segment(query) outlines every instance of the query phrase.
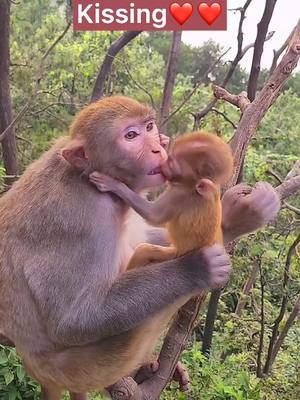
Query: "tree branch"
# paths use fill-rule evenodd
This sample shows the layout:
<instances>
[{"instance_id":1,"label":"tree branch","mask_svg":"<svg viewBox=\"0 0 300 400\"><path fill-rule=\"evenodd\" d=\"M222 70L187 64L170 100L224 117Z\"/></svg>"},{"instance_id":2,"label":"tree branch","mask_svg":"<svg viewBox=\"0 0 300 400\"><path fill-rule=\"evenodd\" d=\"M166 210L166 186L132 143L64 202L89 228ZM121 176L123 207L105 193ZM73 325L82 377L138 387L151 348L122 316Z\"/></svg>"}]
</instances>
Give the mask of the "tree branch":
<instances>
[{"instance_id":1,"label":"tree branch","mask_svg":"<svg viewBox=\"0 0 300 400\"><path fill-rule=\"evenodd\" d=\"M178 105L174 111L172 111L170 115L163 121L162 126L167 122L182 109L182 108L189 100L194 94L197 91L201 84L203 84L204 80L210 72L212 72L217 65L220 61L227 53L230 49L229 47L224 53L220 55L220 56L213 65L209 67L203 75L203 77L199 79L199 80L195 86L190 92L187 96L185 96L182 102ZM226 117L223 114L224 118Z\"/></svg>"},{"instance_id":2,"label":"tree branch","mask_svg":"<svg viewBox=\"0 0 300 400\"><path fill-rule=\"evenodd\" d=\"M253 0L247 0L242 8L235 9L240 12L240 17L237 36L237 40L238 46L236 55L232 62L230 63L230 67L220 86L225 88L228 83L232 77L236 68L238 64L245 55L250 48L254 47L254 43L247 45L243 50L243 24L246 17L246 12L252 1ZM205 108L198 112L193 114L195 120L193 129L195 130L199 129L201 120L210 112L217 102L216 96ZM273 36L269 34L266 40L268 40Z\"/></svg>"},{"instance_id":3,"label":"tree branch","mask_svg":"<svg viewBox=\"0 0 300 400\"><path fill-rule=\"evenodd\" d=\"M259 264L257 260L255 260L251 273L244 285L242 292L240 296L235 310L235 314L238 316L241 316L242 312L245 307L247 303L247 298L249 295L252 289L257 277L259 270Z\"/></svg>"},{"instance_id":4,"label":"tree branch","mask_svg":"<svg viewBox=\"0 0 300 400\"><path fill-rule=\"evenodd\" d=\"M130 42L139 35L143 31L125 31L110 47L105 57L97 77L93 90L91 98L91 102L98 100L103 96L105 83L108 76L109 76L114 59L119 52Z\"/></svg>"},{"instance_id":5,"label":"tree branch","mask_svg":"<svg viewBox=\"0 0 300 400\"><path fill-rule=\"evenodd\" d=\"M239 108L243 114L246 109L251 103L247 96L247 93L244 91L242 92L238 95L234 95L230 94L227 90L221 87L217 86L213 86L214 95L216 99L220 99L226 101L235 106Z\"/></svg>"},{"instance_id":6,"label":"tree branch","mask_svg":"<svg viewBox=\"0 0 300 400\"><path fill-rule=\"evenodd\" d=\"M270 370L273 364L286 336L289 330L294 322L298 317L300 312L300 297L299 297L283 328L281 332L278 337L277 341L275 342L272 354L270 360L269 365L270 363Z\"/></svg>"},{"instance_id":7,"label":"tree branch","mask_svg":"<svg viewBox=\"0 0 300 400\"><path fill-rule=\"evenodd\" d=\"M279 58L283 52L287 47L291 40L296 28L295 27L289 36L283 44L277 51L275 50L273 50L273 55L274 53L272 64L269 72L269 76L271 76L275 69Z\"/></svg>"},{"instance_id":8,"label":"tree branch","mask_svg":"<svg viewBox=\"0 0 300 400\"><path fill-rule=\"evenodd\" d=\"M261 327L260 331L259 344L257 354L257 367L256 371L257 377L262 377L262 355L264 342L265 326L265 315L264 310L265 280L263 274L261 263L261 260L258 260L258 264L260 273L261 293L261 317L260 321Z\"/></svg>"},{"instance_id":9,"label":"tree branch","mask_svg":"<svg viewBox=\"0 0 300 400\"><path fill-rule=\"evenodd\" d=\"M285 181L279 186L276 189L282 201L296 193L300 188L300 175Z\"/></svg>"},{"instance_id":10,"label":"tree branch","mask_svg":"<svg viewBox=\"0 0 300 400\"><path fill-rule=\"evenodd\" d=\"M285 314L288 301L287 287L290 279L290 275L289 277L291 262L296 248L300 242L300 234L296 239L289 248L285 265L283 277L282 290L283 293L281 306L278 317L276 319L272 331L272 335L269 344L268 350L267 357L264 369L264 374L269 374L271 366L275 358L274 355L274 348L277 338L280 324L283 319Z\"/></svg>"},{"instance_id":11,"label":"tree branch","mask_svg":"<svg viewBox=\"0 0 300 400\"><path fill-rule=\"evenodd\" d=\"M300 56L300 21L299 21L294 34L292 40L286 53L268 81L253 102L245 109L237 130L231 141L231 144L235 158L235 168L234 173L227 187L231 187L236 183L244 157L245 156L247 147L256 130L265 114L278 97L283 86L297 64Z\"/></svg>"},{"instance_id":12,"label":"tree branch","mask_svg":"<svg viewBox=\"0 0 300 400\"><path fill-rule=\"evenodd\" d=\"M265 7L261 21L257 24L257 36L255 41L253 57L251 69L248 84L248 89L247 91L250 102L254 100L256 94L258 81L260 70L261 59L268 30L268 29L273 13L277 0L266 0Z\"/></svg>"},{"instance_id":13,"label":"tree branch","mask_svg":"<svg viewBox=\"0 0 300 400\"><path fill-rule=\"evenodd\" d=\"M161 104L159 122L159 127L162 133L166 132L167 128L167 121L170 111L172 96L176 78L177 72L178 61L180 52L182 36L182 30L177 32L173 32L172 41L169 54L166 72L165 79L165 84L163 92L162 100Z\"/></svg>"},{"instance_id":14,"label":"tree branch","mask_svg":"<svg viewBox=\"0 0 300 400\"><path fill-rule=\"evenodd\" d=\"M225 120L226 121L234 128L232 129L237 129L237 125L223 112L222 112L219 110L215 108L212 108L211 111L214 112L219 115L223 117Z\"/></svg>"}]
</instances>

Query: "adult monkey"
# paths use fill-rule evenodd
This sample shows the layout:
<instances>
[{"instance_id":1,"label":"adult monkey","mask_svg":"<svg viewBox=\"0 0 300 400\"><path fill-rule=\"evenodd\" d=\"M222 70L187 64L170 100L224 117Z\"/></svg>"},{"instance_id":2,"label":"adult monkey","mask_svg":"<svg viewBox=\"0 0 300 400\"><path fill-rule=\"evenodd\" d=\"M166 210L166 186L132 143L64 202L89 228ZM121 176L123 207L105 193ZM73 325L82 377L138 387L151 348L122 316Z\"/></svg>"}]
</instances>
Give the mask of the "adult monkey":
<instances>
[{"instance_id":1,"label":"adult monkey","mask_svg":"<svg viewBox=\"0 0 300 400\"><path fill-rule=\"evenodd\" d=\"M64 388L74 392L73 399L85 398L82 392L104 388L131 372L146 359L166 317L174 304L208 287L214 287L224 284L229 274L229 261L223 248L216 246L171 261L121 274L131 254L126 226L127 208L122 201L110 194L100 194L88 181L88 174L95 170L105 173L123 181L135 191L157 185L163 181L159 166L167 155L160 144L152 110L130 99L119 97L112 97L90 105L79 114L70 128L70 136L60 140L25 172L18 182L0 199L0 329L2 334L14 343L29 372L42 384L44 399L58 400ZM270 186L263 185L242 197L235 189L226 195L224 207L225 238L230 239L259 227L276 214L280 202ZM239 223L235 222L242 211Z\"/></svg>"}]
</instances>

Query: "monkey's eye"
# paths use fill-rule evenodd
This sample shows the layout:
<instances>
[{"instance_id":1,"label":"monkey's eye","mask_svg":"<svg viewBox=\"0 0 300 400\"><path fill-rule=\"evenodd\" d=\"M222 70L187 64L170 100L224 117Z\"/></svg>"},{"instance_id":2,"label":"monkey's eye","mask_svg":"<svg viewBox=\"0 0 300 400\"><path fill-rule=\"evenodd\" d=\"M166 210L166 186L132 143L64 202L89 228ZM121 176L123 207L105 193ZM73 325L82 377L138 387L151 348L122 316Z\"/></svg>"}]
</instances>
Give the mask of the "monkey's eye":
<instances>
[{"instance_id":1,"label":"monkey's eye","mask_svg":"<svg viewBox=\"0 0 300 400\"><path fill-rule=\"evenodd\" d=\"M138 136L138 133L134 131L129 131L125 136L125 138L130 140L133 139Z\"/></svg>"},{"instance_id":2,"label":"monkey's eye","mask_svg":"<svg viewBox=\"0 0 300 400\"><path fill-rule=\"evenodd\" d=\"M148 132L152 130L154 125L154 124L155 123L151 122L147 124L146 129Z\"/></svg>"}]
</instances>

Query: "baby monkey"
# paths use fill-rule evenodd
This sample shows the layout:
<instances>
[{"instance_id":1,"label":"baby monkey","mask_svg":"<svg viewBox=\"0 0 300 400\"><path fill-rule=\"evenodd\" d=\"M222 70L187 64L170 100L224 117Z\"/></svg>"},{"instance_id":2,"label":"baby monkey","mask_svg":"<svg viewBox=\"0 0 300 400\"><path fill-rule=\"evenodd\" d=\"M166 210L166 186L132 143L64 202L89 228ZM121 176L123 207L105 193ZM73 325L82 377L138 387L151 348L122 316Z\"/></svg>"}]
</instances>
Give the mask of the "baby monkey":
<instances>
[{"instance_id":1,"label":"baby monkey","mask_svg":"<svg viewBox=\"0 0 300 400\"><path fill-rule=\"evenodd\" d=\"M168 182L168 186L166 190L156 201L150 202L140 196L123 183L105 175L95 172L91 174L90 179L101 192L111 191L118 196L153 226L166 226L172 246L166 247L148 244L142 244L137 247L128 265L127 270L154 262L160 262L179 257L188 252L217 243L223 243L221 227L222 209L220 195L220 186L226 183L232 175L233 167L233 156L229 145L216 135L202 132L186 133L177 138L172 147L166 162L162 164L160 172Z\"/></svg>"}]
</instances>

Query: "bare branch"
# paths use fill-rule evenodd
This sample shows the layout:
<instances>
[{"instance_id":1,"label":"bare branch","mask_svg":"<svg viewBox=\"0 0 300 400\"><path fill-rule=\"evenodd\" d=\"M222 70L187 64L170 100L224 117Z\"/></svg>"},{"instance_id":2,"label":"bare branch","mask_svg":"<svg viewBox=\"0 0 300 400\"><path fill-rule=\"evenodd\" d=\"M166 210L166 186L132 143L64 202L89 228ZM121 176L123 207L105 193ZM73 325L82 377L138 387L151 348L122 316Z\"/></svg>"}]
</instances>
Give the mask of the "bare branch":
<instances>
[{"instance_id":1,"label":"bare branch","mask_svg":"<svg viewBox=\"0 0 300 400\"><path fill-rule=\"evenodd\" d=\"M165 83L161 105L160 112L159 123L159 127L163 134L167 130L167 123L166 119L168 118L170 111L172 96L176 78L177 72L178 61L180 52L182 36L182 30L177 32L173 32L172 42L171 44L167 66L165 79Z\"/></svg>"},{"instance_id":2,"label":"bare branch","mask_svg":"<svg viewBox=\"0 0 300 400\"><path fill-rule=\"evenodd\" d=\"M273 50L274 55L273 57L273 61L269 72L269 76L271 76L275 69L279 58L283 52L287 47L290 42L295 31L296 27L295 27L289 36L283 44L277 51L275 50Z\"/></svg>"},{"instance_id":3,"label":"bare branch","mask_svg":"<svg viewBox=\"0 0 300 400\"><path fill-rule=\"evenodd\" d=\"M296 206L293 206L286 202L284 202L284 206L291 211L300 216L300 209L295 207Z\"/></svg>"},{"instance_id":4,"label":"bare branch","mask_svg":"<svg viewBox=\"0 0 300 400\"><path fill-rule=\"evenodd\" d=\"M260 331L259 344L257 352L257 370L256 368L257 377L262 377L262 354L264 345L265 325L265 316L264 309L265 287L265 281L261 264L261 260L259 258L258 263L260 273L261 293L261 309L260 316L261 314L260 322L261 326Z\"/></svg>"},{"instance_id":5,"label":"bare branch","mask_svg":"<svg viewBox=\"0 0 300 400\"><path fill-rule=\"evenodd\" d=\"M185 96L183 100L171 114L163 121L162 126L167 122L182 109L182 108L196 92L201 85L202 83L203 85L204 80L210 72L212 72L217 65L218 65L221 60L227 53L230 49L229 47L225 52L221 54L221 55L212 66L210 66L197 83L193 89L189 94Z\"/></svg>"},{"instance_id":6,"label":"bare branch","mask_svg":"<svg viewBox=\"0 0 300 400\"><path fill-rule=\"evenodd\" d=\"M300 21L299 21L292 40L286 53L268 81L254 101L245 109L237 130L231 142L232 149L235 156L235 170L233 176L228 185L229 187L235 184L239 174L242 163L246 153L247 147L256 130L265 114L278 97L283 86L297 64L300 57Z\"/></svg>"},{"instance_id":7,"label":"bare branch","mask_svg":"<svg viewBox=\"0 0 300 400\"><path fill-rule=\"evenodd\" d=\"M156 109L156 107L152 94L141 85L138 81L134 79L127 64L125 63L123 64L129 77L131 80L135 85L137 87L143 91L149 98L150 99L151 105L153 109Z\"/></svg>"},{"instance_id":8,"label":"bare branch","mask_svg":"<svg viewBox=\"0 0 300 400\"><path fill-rule=\"evenodd\" d=\"M274 349L278 334L280 324L283 319L285 314L288 301L288 295L286 290L290 279L290 269L292 258L295 252L296 248L300 242L300 234L296 239L289 248L285 265L283 278L282 289L283 294L281 306L278 317L276 319L272 331L272 335L269 344L268 350L267 357L264 369L264 373L267 374L270 372L271 366L275 358L274 353Z\"/></svg>"},{"instance_id":9,"label":"bare branch","mask_svg":"<svg viewBox=\"0 0 300 400\"><path fill-rule=\"evenodd\" d=\"M51 45L44 54L40 61L36 76L35 83L32 93L29 98L26 104L16 116L7 128L1 133L0 138L1 142L6 136L14 125L20 121L23 116L24 116L35 100L38 94L42 79L44 70L44 66L47 58L57 44L61 41L68 31L71 25L69 22L65 29L57 38Z\"/></svg>"},{"instance_id":10,"label":"bare branch","mask_svg":"<svg viewBox=\"0 0 300 400\"><path fill-rule=\"evenodd\" d=\"M224 112L222 112L219 110L215 108L211 108L213 109L211 111L216 113L216 114L220 115L229 123L230 123L233 128L233 129L237 129L237 125L231 120L229 118Z\"/></svg>"},{"instance_id":11,"label":"bare branch","mask_svg":"<svg viewBox=\"0 0 300 400\"><path fill-rule=\"evenodd\" d=\"M259 265L258 260L255 260L251 273L244 285L243 289L237 304L235 311L236 316L241 316L242 312L245 307L247 303L247 298L249 295L252 289L257 277L259 270Z\"/></svg>"},{"instance_id":12,"label":"bare branch","mask_svg":"<svg viewBox=\"0 0 300 400\"><path fill-rule=\"evenodd\" d=\"M297 160L292 168L287 175L285 179L287 180L292 178L298 175L300 175L300 160Z\"/></svg>"},{"instance_id":13,"label":"bare branch","mask_svg":"<svg viewBox=\"0 0 300 400\"><path fill-rule=\"evenodd\" d=\"M109 76L114 59L119 52L130 42L139 35L143 31L126 31L110 46L102 64L95 83L92 94L91 99L91 103L99 99L103 96L105 83L108 76Z\"/></svg>"},{"instance_id":14,"label":"bare branch","mask_svg":"<svg viewBox=\"0 0 300 400\"><path fill-rule=\"evenodd\" d=\"M234 95L230 94L227 90L221 87L217 86L213 86L214 94L215 98L218 99L224 100L234 105L240 109L242 113L244 113L248 106L251 104L246 92L242 92L238 95Z\"/></svg>"},{"instance_id":15,"label":"bare branch","mask_svg":"<svg viewBox=\"0 0 300 400\"><path fill-rule=\"evenodd\" d=\"M247 91L250 102L254 100L256 94L260 69L261 59L267 35L268 29L274 10L277 0L266 0L265 4L265 8L261 20L257 26L257 36L255 41L253 57L251 69L248 84L248 89Z\"/></svg>"},{"instance_id":16,"label":"bare branch","mask_svg":"<svg viewBox=\"0 0 300 400\"><path fill-rule=\"evenodd\" d=\"M236 55L234 59L230 64L230 67L220 86L225 88L228 82L230 81L237 66L246 53L253 45L246 46L249 48L242 50L243 42L243 32L242 30L244 21L246 17L245 14L252 1L253 0L247 0L243 7L237 9L240 13L240 17L237 36L238 47ZM193 114L195 120L193 129L195 130L199 129L201 119L203 119L211 110L217 102L216 96L205 108L198 112Z\"/></svg>"},{"instance_id":17,"label":"bare branch","mask_svg":"<svg viewBox=\"0 0 300 400\"><path fill-rule=\"evenodd\" d=\"M276 189L276 190L280 197L282 201L296 193L300 188L300 175L285 181L279 186Z\"/></svg>"},{"instance_id":18,"label":"bare branch","mask_svg":"<svg viewBox=\"0 0 300 400\"><path fill-rule=\"evenodd\" d=\"M295 320L299 317L300 309L300 297L299 297L283 328L280 334L279 335L277 340L274 346L270 361L270 370L282 345L284 340L287 335L288 332Z\"/></svg>"}]
</instances>

